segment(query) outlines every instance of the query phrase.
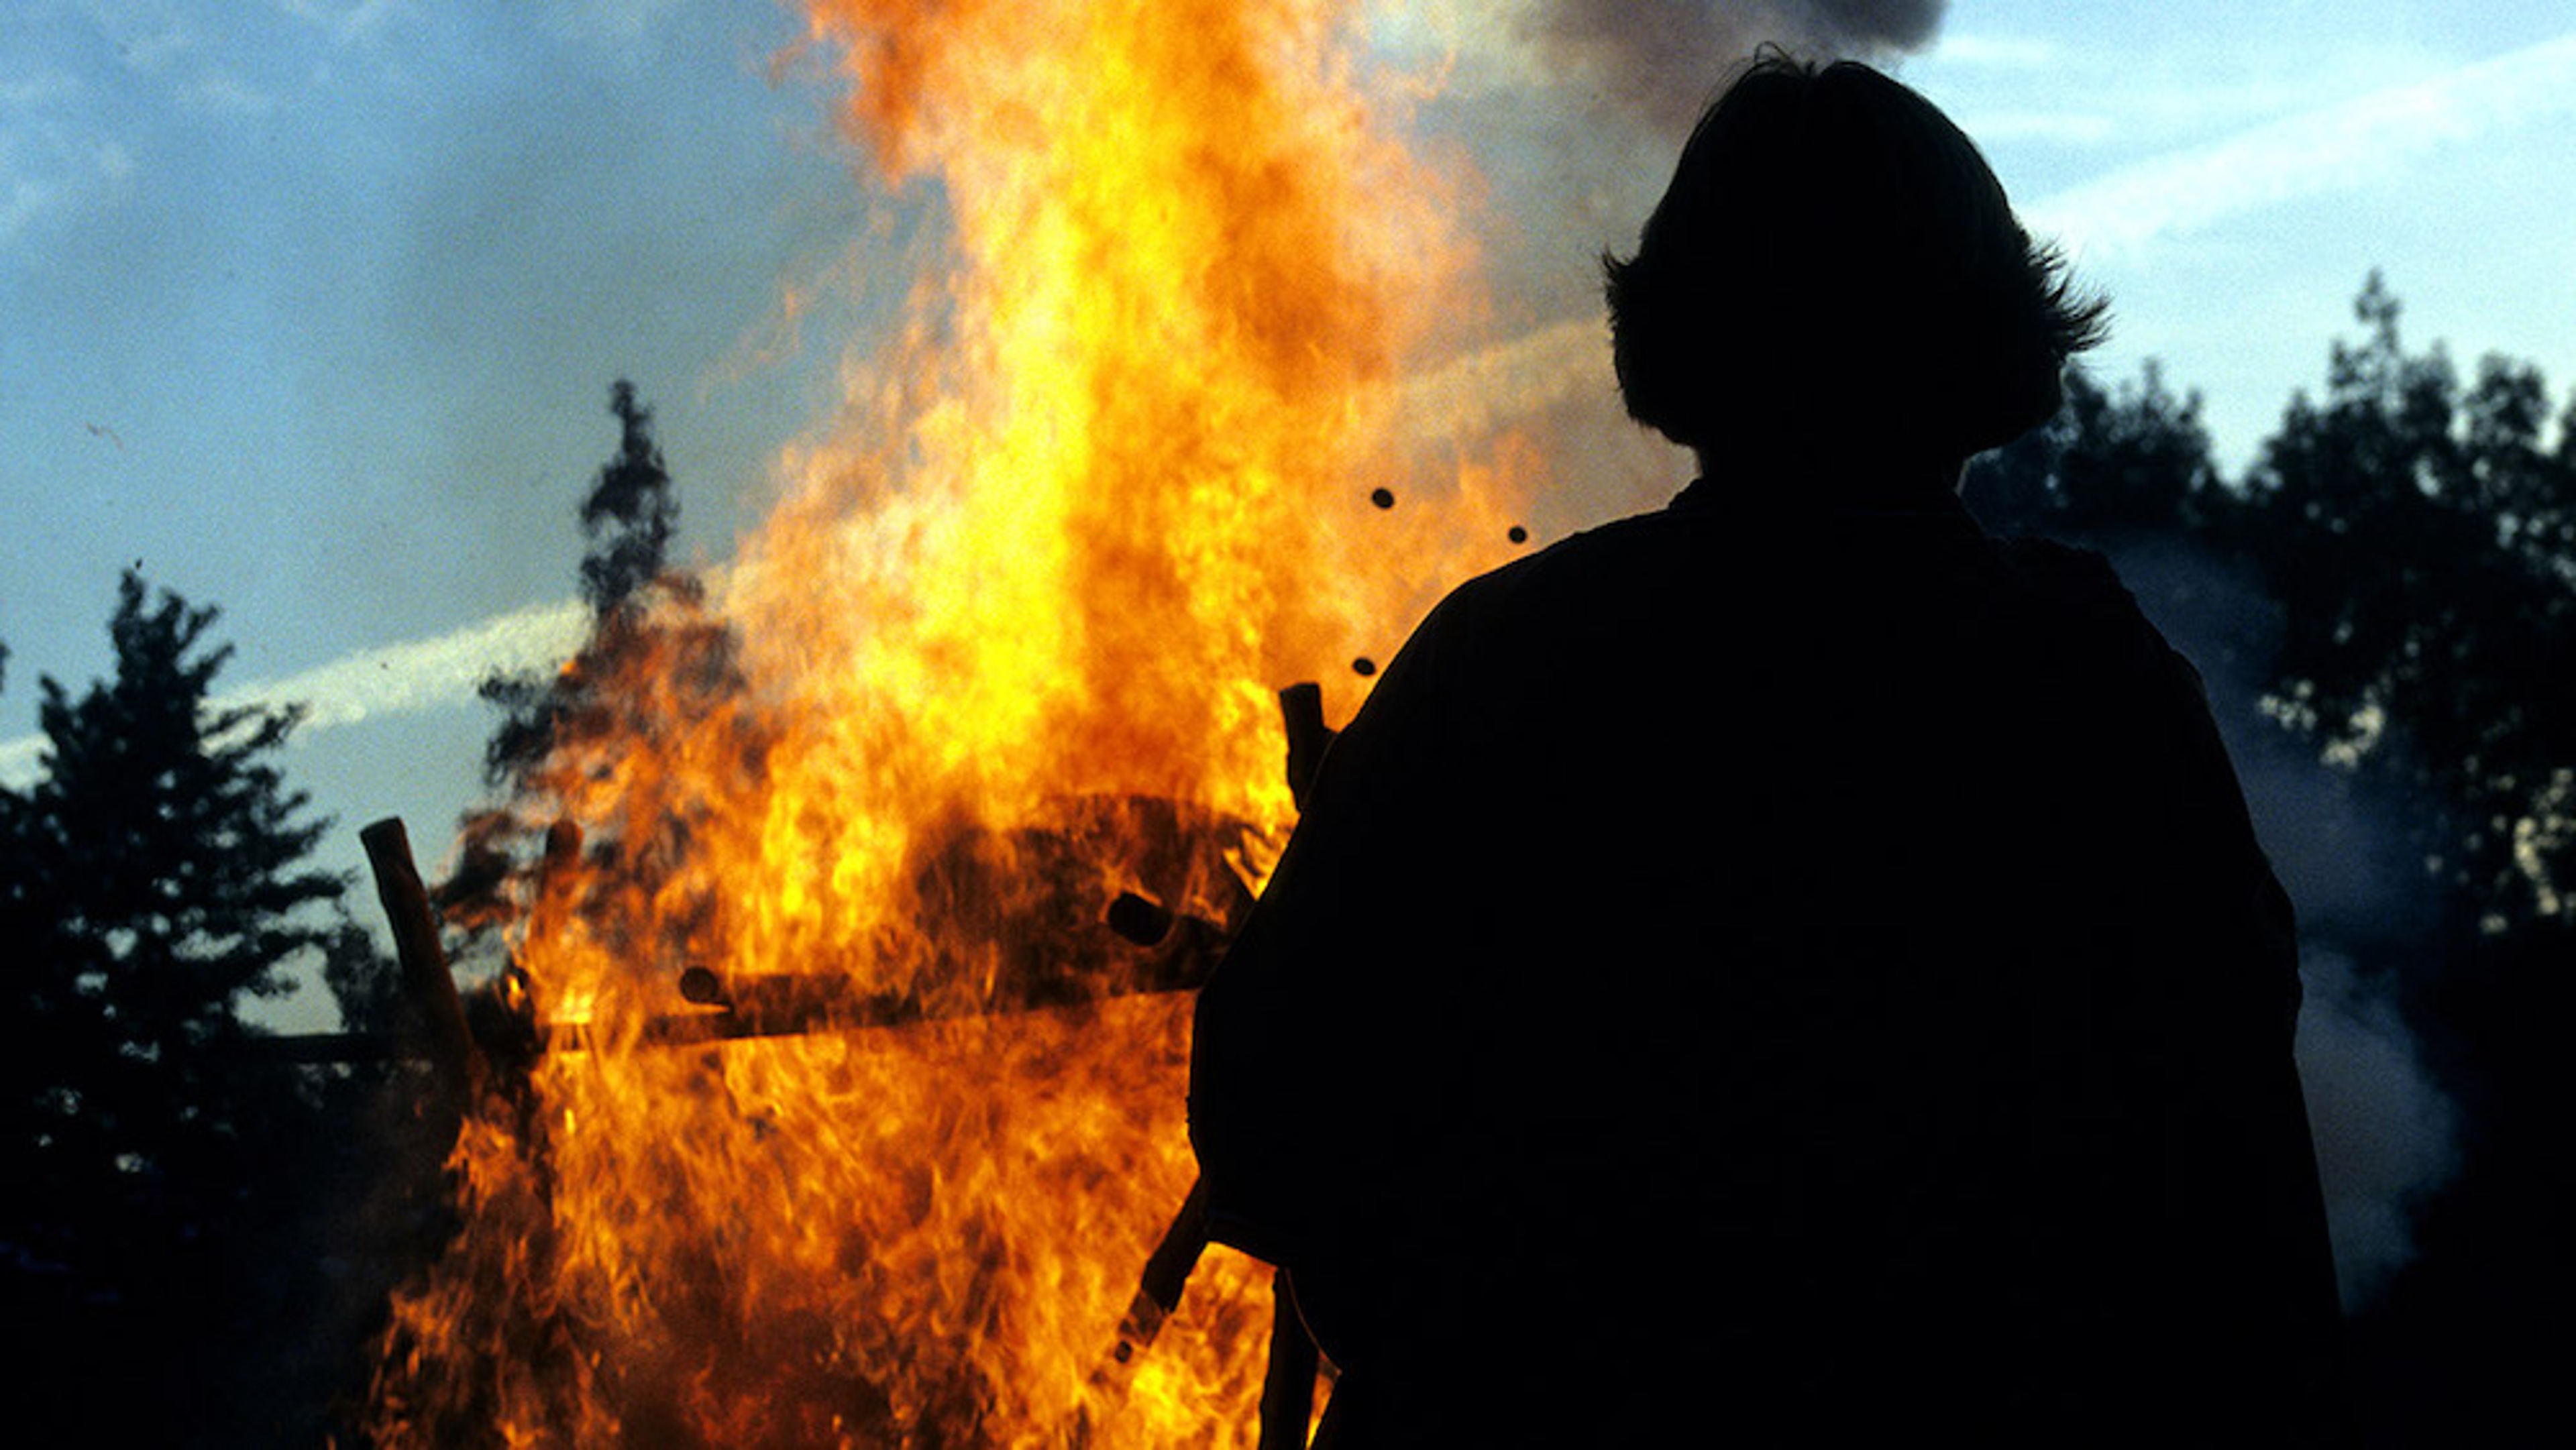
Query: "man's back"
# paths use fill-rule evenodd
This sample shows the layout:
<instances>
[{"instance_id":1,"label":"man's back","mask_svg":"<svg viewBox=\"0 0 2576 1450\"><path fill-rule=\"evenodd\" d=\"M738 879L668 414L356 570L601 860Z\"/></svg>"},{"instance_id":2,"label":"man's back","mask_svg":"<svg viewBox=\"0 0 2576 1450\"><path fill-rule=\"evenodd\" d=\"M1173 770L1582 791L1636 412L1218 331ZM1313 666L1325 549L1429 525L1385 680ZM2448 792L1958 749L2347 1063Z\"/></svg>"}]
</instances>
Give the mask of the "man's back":
<instances>
[{"instance_id":1,"label":"man's back","mask_svg":"<svg viewBox=\"0 0 2576 1450\"><path fill-rule=\"evenodd\" d=\"M1291 1267L1319 1338L1345 1369L1346 1433L1466 1440L1483 1421L1574 1435L1704 1413L1711 1428L1806 1437L1934 1425L2094 1440L2172 1433L2221 1403L2290 1417L2334 1313L2287 1036L2296 993L2288 908L2258 852L2195 683L2094 557L1985 539L1956 508L1833 510L1701 483L1675 509L1603 528L1461 589L1419 632L1329 757L1290 854L1202 1005L1192 1122L1224 1231Z\"/></svg>"}]
</instances>

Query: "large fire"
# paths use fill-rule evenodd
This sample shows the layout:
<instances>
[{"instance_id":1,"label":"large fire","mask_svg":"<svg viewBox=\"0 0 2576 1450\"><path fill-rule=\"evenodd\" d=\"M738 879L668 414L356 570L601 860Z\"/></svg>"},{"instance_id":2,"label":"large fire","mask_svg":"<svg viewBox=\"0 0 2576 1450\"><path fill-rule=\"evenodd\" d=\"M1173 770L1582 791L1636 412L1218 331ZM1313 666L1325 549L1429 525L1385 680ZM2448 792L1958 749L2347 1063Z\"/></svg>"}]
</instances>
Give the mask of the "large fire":
<instances>
[{"instance_id":1,"label":"large fire","mask_svg":"<svg viewBox=\"0 0 2576 1450\"><path fill-rule=\"evenodd\" d=\"M1440 587L1506 554L1509 480L1403 401L1437 323L1473 315L1472 269L1442 180L1398 145L1404 80L1371 71L1348 0L815 0L812 32L849 75L848 119L886 186L945 208L947 252L920 282L911 327L857 370L847 420L787 461L788 495L710 606L730 653L690 629L645 627L601 660L626 726L561 749L519 811L582 831L523 905L512 946L546 1020L582 1024L581 1050L550 1051L467 1121L455 1155L463 1229L434 1273L400 1297L374 1399L377 1433L394 1442L765 1444L1249 1444L1271 1314L1262 1266L1214 1250L1151 1349L1122 1364L1110 1356L1145 1257L1194 1178L1182 1115L1188 995L1142 992L1097 911L1124 888L1214 920L1260 878L1292 819L1274 690L1322 678L1336 719L1357 703L1354 658L1390 650ZM674 1048L651 1035L690 967L737 995L815 981L899 1010L903 1024Z\"/></svg>"}]
</instances>

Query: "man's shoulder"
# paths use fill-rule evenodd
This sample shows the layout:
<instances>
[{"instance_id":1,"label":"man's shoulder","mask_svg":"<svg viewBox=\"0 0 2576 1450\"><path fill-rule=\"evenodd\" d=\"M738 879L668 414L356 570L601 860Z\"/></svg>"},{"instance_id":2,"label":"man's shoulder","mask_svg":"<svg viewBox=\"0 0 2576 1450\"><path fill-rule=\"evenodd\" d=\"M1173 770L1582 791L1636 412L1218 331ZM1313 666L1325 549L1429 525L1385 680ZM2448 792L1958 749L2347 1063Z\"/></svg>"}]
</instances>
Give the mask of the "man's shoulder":
<instances>
[{"instance_id":1,"label":"man's shoulder","mask_svg":"<svg viewBox=\"0 0 2576 1450\"><path fill-rule=\"evenodd\" d=\"M2111 629L2163 651L2165 642L2108 557L2099 551L2044 538L2012 537L1995 540L1996 556L2021 591L2045 616L2073 628Z\"/></svg>"},{"instance_id":2,"label":"man's shoulder","mask_svg":"<svg viewBox=\"0 0 2576 1450\"><path fill-rule=\"evenodd\" d=\"M2036 588L2060 594L2071 601L2085 602L2126 613L2137 613L2136 603L2107 556L2095 550L2040 537L2004 537L1993 541L2000 560Z\"/></svg>"}]
</instances>

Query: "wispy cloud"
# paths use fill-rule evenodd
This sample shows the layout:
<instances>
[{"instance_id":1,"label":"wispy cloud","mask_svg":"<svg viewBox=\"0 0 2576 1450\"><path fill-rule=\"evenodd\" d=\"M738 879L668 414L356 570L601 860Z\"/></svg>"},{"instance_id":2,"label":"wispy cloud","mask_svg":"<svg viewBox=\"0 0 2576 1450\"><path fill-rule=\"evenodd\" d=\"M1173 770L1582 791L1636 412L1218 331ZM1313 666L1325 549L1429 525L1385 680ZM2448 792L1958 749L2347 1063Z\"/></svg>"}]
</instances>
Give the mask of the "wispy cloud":
<instances>
[{"instance_id":1,"label":"wispy cloud","mask_svg":"<svg viewBox=\"0 0 2576 1450\"><path fill-rule=\"evenodd\" d=\"M178 95L183 101L208 110L247 116L265 115L275 109L278 98L219 68L209 72L179 90Z\"/></svg>"},{"instance_id":2,"label":"wispy cloud","mask_svg":"<svg viewBox=\"0 0 2576 1450\"><path fill-rule=\"evenodd\" d=\"M320 27L336 40L344 43L366 39L412 8L408 0L275 0L278 10Z\"/></svg>"},{"instance_id":3,"label":"wispy cloud","mask_svg":"<svg viewBox=\"0 0 2576 1450\"><path fill-rule=\"evenodd\" d=\"M0 248L57 204L62 191L58 176L65 150L61 124L51 113L78 93L78 82L60 71L44 71L0 80Z\"/></svg>"},{"instance_id":4,"label":"wispy cloud","mask_svg":"<svg viewBox=\"0 0 2576 1450\"><path fill-rule=\"evenodd\" d=\"M70 99L80 92L80 84L71 75L58 70L49 70L38 73L0 78L0 111L22 111L46 106Z\"/></svg>"},{"instance_id":5,"label":"wispy cloud","mask_svg":"<svg viewBox=\"0 0 2576 1450\"><path fill-rule=\"evenodd\" d=\"M1928 55L1934 61L1995 70L2044 70L2061 64L2063 52L2056 43L2043 39L2005 35L1943 34Z\"/></svg>"},{"instance_id":6,"label":"wispy cloud","mask_svg":"<svg viewBox=\"0 0 2576 1450\"><path fill-rule=\"evenodd\" d=\"M307 713L299 736L374 719L460 705L473 699L476 686L492 673L543 670L571 656L589 620L583 604L566 601L520 609L446 634L357 652L308 671L231 690L213 702L216 708L303 706ZM40 735L0 741L0 783L21 787L35 777L45 743Z\"/></svg>"},{"instance_id":7,"label":"wispy cloud","mask_svg":"<svg viewBox=\"0 0 2576 1450\"><path fill-rule=\"evenodd\" d=\"M55 190L45 182L13 173L4 158L0 158L0 249L4 247L32 222L51 208L55 197Z\"/></svg>"},{"instance_id":8,"label":"wispy cloud","mask_svg":"<svg viewBox=\"0 0 2576 1450\"><path fill-rule=\"evenodd\" d=\"M2397 166L2496 131L2576 110L2576 35L2569 35L2416 82L2387 87L2356 98L2273 121L2219 141L2154 158L2068 190L2024 210L2029 223L2088 258L2100 258L2257 209L2364 184Z\"/></svg>"},{"instance_id":9,"label":"wispy cloud","mask_svg":"<svg viewBox=\"0 0 2576 1450\"><path fill-rule=\"evenodd\" d=\"M2117 130L2113 116L2097 110L2035 110L1963 111L1953 119L1983 146L2004 142L2035 141L2070 145L2096 145L2112 139Z\"/></svg>"},{"instance_id":10,"label":"wispy cloud","mask_svg":"<svg viewBox=\"0 0 2576 1450\"><path fill-rule=\"evenodd\" d=\"M136 166L131 151L119 141L81 134L76 127L50 120L16 127L0 127L0 260L7 260L9 246L42 218L87 199L111 194L130 180Z\"/></svg>"}]
</instances>

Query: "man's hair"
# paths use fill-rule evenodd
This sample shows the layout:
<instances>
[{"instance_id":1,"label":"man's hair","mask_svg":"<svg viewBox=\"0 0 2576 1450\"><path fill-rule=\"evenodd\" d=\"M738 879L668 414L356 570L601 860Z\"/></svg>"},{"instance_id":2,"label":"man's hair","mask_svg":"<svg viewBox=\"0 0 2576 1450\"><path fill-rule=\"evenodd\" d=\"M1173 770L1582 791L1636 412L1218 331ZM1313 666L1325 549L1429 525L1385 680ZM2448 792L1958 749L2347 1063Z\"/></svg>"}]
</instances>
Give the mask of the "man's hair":
<instances>
[{"instance_id":1,"label":"man's hair","mask_svg":"<svg viewBox=\"0 0 2576 1450\"><path fill-rule=\"evenodd\" d=\"M2029 238L1976 146L1929 101L1874 69L1847 61L1820 68L1773 51L1759 55L1701 116L1632 258L1603 257L1617 377L1630 415L1684 445L1717 452L1798 444L1780 433L1831 429L1830 441L1884 452L1958 458L2011 440L2056 412L2066 360L2104 337L2106 303L2073 292L2058 252Z\"/></svg>"}]
</instances>

